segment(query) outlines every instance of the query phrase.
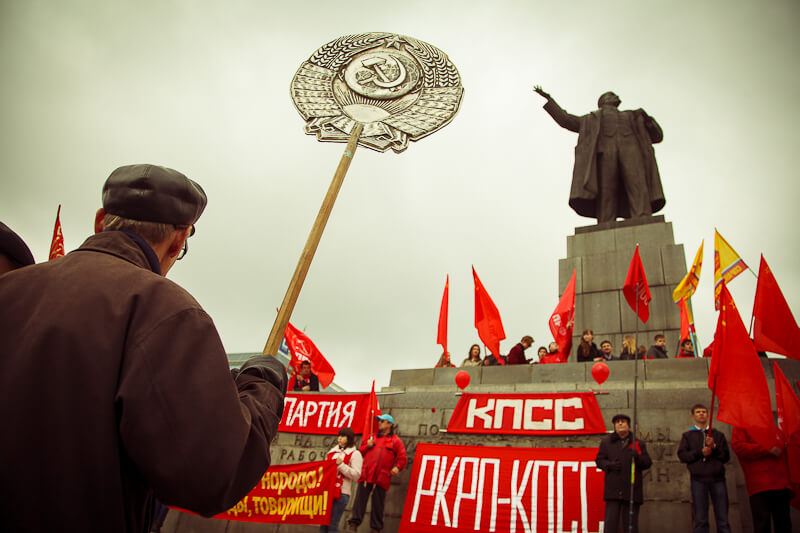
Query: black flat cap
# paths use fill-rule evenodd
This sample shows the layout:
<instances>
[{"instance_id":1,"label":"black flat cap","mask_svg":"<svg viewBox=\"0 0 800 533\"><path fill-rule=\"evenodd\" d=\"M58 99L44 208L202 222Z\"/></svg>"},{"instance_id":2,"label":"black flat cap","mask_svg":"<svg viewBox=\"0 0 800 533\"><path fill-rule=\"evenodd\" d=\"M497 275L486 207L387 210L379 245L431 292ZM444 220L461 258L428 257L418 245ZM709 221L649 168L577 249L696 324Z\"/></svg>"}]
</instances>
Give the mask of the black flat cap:
<instances>
[{"instance_id":1,"label":"black flat cap","mask_svg":"<svg viewBox=\"0 0 800 533\"><path fill-rule=\"evenodd\" d=\"M5 255L21 267L31 265L35 263L34 258L30 250L23 240L12 230L4 223L0 222L0 254Z\"/></svg>"},{"instance_id":2,"label":"black flat cap","mask_svg":"<svg viewBox=\"0 0 800 533\"><path fill-rule=\"evenodd\" d=\"M134 220L179 225L193 225L200 217L207 203L207 198L201 186L176 170L160 166L147 164L134 164L120 167L113 171L103 186L102 195L103 208L106 213Z\"/></svg>"}]
</instances>

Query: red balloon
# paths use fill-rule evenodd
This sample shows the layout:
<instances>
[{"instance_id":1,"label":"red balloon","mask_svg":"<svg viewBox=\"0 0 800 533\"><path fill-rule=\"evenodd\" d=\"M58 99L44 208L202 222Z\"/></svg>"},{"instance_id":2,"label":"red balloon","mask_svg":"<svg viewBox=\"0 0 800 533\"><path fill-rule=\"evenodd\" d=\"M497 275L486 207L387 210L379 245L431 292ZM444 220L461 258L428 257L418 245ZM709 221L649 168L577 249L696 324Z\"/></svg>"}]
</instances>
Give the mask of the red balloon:
<instances>
[{"instance_id":1,"label":"red balloon","mask_svg":"<svg viewBox=\"0 0 800 533\"><path fill-rule=\"evenodd\" d=\"M463 390L469 385L471 379L470 375L467 371L461 370L455 374L455 382L458 387Z\"/></svg>"},{"instance_id":2,"label":"red balloon","mask_svg":"<svg viewBox=\"0 0 800 533\"><path fill-rule=\"evenodd\" d=\"M601 385L608 379L610 371L606 363L602 362L598 362L593 365L591 373L596 382Z\"/></svg>"}]
</instances>

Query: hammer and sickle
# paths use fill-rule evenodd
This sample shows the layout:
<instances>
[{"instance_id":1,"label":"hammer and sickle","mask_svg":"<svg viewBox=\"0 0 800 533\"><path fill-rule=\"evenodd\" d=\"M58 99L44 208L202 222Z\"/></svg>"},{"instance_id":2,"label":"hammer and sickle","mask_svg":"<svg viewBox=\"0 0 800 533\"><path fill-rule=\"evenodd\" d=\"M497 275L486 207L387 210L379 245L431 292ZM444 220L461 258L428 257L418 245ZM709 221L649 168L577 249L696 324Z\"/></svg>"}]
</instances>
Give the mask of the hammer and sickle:
<instances>
[{"instance_id":1,"label":"hammer and sickle","mask_svg":"<svg viewBox=\"0 0 800 533\"><path fill-rule=\"evenodd\" d=\"M362 66L374 73L372 77L363 81L372 81L381 88L390 88L398 86L406 79L407 72L401 61L393 60L399 69L398 76L392 81L383 69L387 62L386 58L373 57L362 61Z\"/></svg>"}]
</instances>

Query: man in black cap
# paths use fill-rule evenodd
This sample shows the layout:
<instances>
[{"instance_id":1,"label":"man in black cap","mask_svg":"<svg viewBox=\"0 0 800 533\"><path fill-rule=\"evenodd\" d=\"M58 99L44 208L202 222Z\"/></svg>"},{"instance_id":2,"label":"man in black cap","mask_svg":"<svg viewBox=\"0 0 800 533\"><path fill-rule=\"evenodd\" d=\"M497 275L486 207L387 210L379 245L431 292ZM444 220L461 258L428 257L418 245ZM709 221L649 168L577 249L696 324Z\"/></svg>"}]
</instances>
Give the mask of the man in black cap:
<instances>
[{"instance_id":1,"label":"man in black cap","mask_svg":"<svg viewBox=\"0 0 800 533\"><path fill-rule=\"evenodd\" d=\"M642 441L634 438L630 426L630 417L624 414L617 414L612 419L614 431L602 439L596 459L597 467L605 472L604 497L605 502L604 531L616 533L621 522L624 531L628 532L630 521L631 475L631 464L635 460L635 472L633 504L632 531L637 533L639 509L643 502L642 473L651 467L652 462Z\"/></svg>"},{"instance_id":2,"label":"man in black cap","mask_svg":"<svg viewBox=\"0 0 800 533\"><path fill-rule=\"evenodd\" d=\"M23 240L12 230L6 225L0 222L0 275L18 268L34 264L34 259L30 250Z\"/></svg>"},{"instance_id":3,"label":"man in black cap","mask_svg":"<svg viewBox=\"0 0 800 533\"><path fill-rule=\"evenodd\" d=\"M185 290L163 277L186 252L186 242L205 207L207 197L200 186L175 170L151 165L130 165L116 169L103 186L103 205L95 217L95 234L64 258L7 273L0 286L0 416L9 438L0 439L1 502L0 531L11 531L148 531L154 500L209 516L226 511L253 488L270 464L270 443L276 435L288 379L282 365L272 356L258 356L245 363L232 381L225 352L212 320Z\"/></svg>"}]
</instances>

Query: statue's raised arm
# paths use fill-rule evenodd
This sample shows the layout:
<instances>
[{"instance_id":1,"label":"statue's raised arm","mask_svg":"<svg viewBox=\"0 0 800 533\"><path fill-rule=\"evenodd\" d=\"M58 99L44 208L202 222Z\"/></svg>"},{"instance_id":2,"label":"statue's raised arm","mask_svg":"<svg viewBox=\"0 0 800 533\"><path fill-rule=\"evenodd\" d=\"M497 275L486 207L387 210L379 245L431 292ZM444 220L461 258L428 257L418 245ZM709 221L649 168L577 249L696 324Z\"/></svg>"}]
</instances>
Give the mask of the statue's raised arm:
<instances>
[{"instance_id":1,"label":"statue's raised arm","mask_svg":"<svg viewBox=\"0 0 800 533\"><path fill-rule=\"evenodd\" d=\"M652 145L663 140L663 133L658 123L641 109L619 111L620 99L614 92L603 93L598 100L598 109L581 116L573 115L562 109L540 85L535 85L532 90L547 100L543 107L560 126L578 134L569 204L580 215L597 219L599 223L612 222L619 218L633 218L649 216L663 208L665 201Z\"/></svg>"}]
</instances>

